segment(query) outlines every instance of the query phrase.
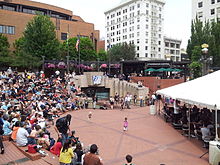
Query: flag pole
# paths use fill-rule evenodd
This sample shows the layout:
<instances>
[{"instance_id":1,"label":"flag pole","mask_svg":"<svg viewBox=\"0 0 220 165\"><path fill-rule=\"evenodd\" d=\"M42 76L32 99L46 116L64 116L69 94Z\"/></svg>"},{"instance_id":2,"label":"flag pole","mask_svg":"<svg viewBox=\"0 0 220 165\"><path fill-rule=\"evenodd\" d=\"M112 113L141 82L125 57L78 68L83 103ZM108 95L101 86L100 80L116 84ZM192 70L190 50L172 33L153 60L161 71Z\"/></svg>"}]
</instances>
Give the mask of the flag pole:
<instances>
[{"instance_id":1,"label":"flag pole","mask_svg":"<svg viewBox=\"0 0 220 165\"><path fill-rule=\"evenodd\" d=\"M78 50L79 64L79 75L81 71L80 65L81 65L80 52L80 35L78 35L79 45L78 46Z\"/></svg>"}]
</instances>

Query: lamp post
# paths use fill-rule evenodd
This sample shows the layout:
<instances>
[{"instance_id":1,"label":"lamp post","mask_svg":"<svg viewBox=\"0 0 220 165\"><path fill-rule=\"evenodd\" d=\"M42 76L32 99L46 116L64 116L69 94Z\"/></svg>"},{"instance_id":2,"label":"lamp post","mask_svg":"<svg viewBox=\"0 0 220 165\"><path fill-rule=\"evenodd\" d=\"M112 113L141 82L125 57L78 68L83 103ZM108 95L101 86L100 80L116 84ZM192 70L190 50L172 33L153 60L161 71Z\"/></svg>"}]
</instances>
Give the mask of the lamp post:
<instances>
[{"instance_id":1,"label":"lamp post","mask_svg":"<svg viewBox=\"0 0 220 165\"><path fill-rule=\"evenodd\" d=\"M202 55L200 61L201 59L202 65L202 76L206 75L206 73L207 75L209 70L210 64L212 64L213 58L212 56L208 56L208 49L209 45L207 44L203 44L201 45L202 49Z\"/></svg>"},{"instance_id":2,"label":"lamp post","mask_svg":"<svg viewBox=\"0 0 220 165\"><path fill-rule=\"evenodd\" d=\"M45 69L45 64L44 66L45 60L45 56L42 56L43 63L42 68L43 72Z\"/></svg>"}]
</instances>

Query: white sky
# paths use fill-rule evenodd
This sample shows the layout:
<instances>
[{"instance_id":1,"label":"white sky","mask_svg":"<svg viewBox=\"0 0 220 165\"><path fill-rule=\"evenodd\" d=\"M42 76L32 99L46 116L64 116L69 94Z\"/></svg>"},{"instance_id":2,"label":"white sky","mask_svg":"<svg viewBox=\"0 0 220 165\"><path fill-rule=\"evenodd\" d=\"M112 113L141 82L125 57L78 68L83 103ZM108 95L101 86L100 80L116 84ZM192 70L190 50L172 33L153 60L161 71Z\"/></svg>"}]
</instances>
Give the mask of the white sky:
<instances>
[{"instance_id":1,"label":"white sky","mask_svg":"<svg viewBox=\"0 0 220 165\"><path fill-rule=\"evenodd\" d=\"M33 0L40 2L49 4L61 7L73 11L73 15L78 15L87 22L92 23L94 23L95 27L96 30L100 30L100 37L104 37L105 35L105 22L104 11L105 11L116 5L120 3L121 0ZM182 48L186 48L188 40L190 36L191 16L191 0L165 0L166 2L164 14L165 12L164 33L168 37L174 38L183 40L182 41L182 45L181 46Z\"/></svg>"}]
</instances>

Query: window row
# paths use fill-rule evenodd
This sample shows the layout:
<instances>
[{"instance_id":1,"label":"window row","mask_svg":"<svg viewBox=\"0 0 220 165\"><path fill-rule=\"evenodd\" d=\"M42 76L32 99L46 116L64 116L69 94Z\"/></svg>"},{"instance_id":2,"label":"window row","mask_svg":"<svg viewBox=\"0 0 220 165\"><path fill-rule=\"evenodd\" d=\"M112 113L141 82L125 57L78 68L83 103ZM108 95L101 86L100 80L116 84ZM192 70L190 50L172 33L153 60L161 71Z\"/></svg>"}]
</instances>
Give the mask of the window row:
<instances>
[{"instance_id":1,"label":"window row","mask_svg":"<svg viewBox=\"0 0 220 165\"><path fill-rule=\"evenodd\" d=\"M165 47L178 48L180 48L180 44L171 43L167 42L165 42Z\"/></svg>"},{"instance_id":2,"label":"window row","mask_svg":"<svg viewBox=\"0 0 220 165\"><path fill-rule=\"evenodd\" d=\"M211 5L212 4L215 4L216 2L219 3L220 1L220 0L210 0ZM201 1L202 2L198 2L198 8L202 8L203 6L203 2Z\"/></svg>"},{"instance_id":3,"label":"window row","mask_svg":"<svg viewBox=\"0 0 220 165\"><path fill-rule=\"evenodd\" d=\"M14 26L10 26L0 25L0 33L7 34L15 34L15 27Z\"/></svg>"}]
</instances>

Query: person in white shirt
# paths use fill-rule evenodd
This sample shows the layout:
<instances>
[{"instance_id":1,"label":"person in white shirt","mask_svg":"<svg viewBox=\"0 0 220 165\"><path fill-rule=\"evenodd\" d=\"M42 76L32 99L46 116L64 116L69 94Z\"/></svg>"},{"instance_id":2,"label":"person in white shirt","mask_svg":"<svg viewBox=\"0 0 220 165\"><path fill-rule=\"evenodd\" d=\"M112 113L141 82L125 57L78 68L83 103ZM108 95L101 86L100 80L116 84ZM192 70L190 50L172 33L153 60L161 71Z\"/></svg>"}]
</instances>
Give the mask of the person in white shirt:
<instances>
[{"instance_id":1,"label":"person in white shirt","mask_svg":"<svg viewBox=\"0 0 220 165\"><path fill-rule=\"evenodd\" d=\"M23 123L21 123L20 128L18 130L16 138L16 142L17 146L26 146L28 144L28 140L29 134L25 128L25 124Z\"/></svg>"}]
</instances>

